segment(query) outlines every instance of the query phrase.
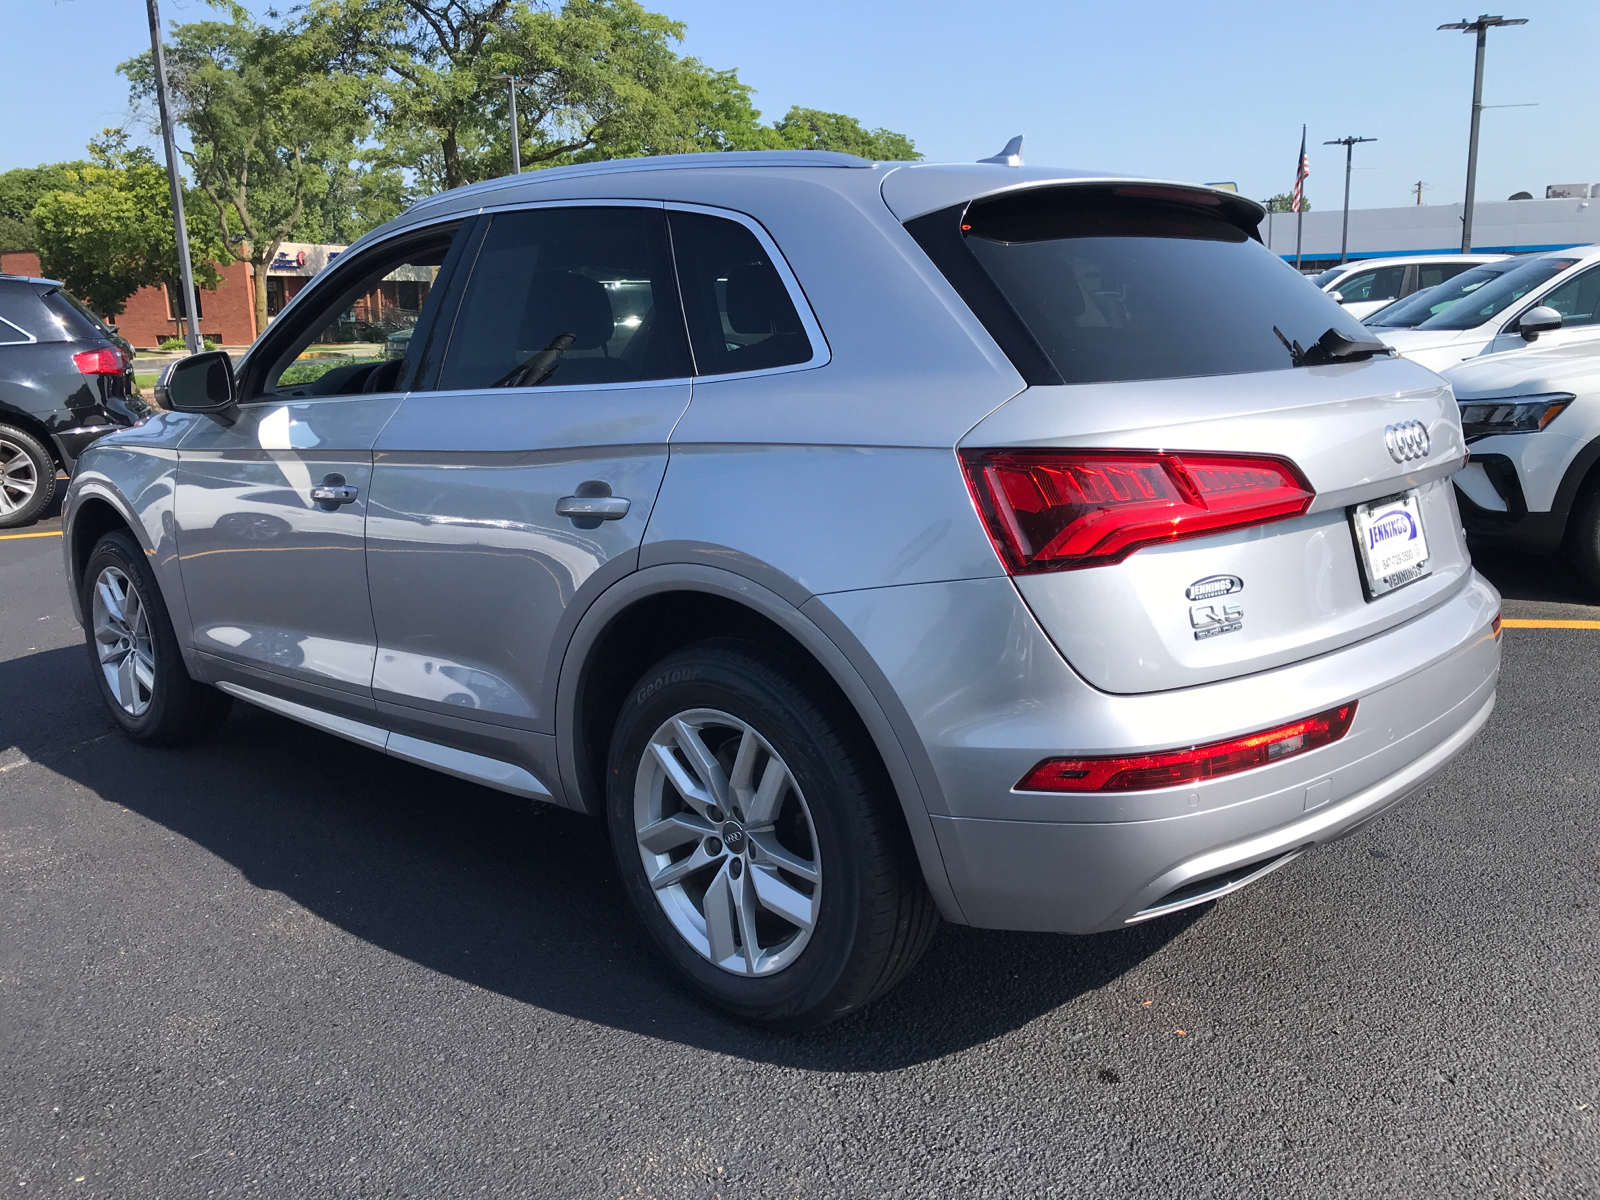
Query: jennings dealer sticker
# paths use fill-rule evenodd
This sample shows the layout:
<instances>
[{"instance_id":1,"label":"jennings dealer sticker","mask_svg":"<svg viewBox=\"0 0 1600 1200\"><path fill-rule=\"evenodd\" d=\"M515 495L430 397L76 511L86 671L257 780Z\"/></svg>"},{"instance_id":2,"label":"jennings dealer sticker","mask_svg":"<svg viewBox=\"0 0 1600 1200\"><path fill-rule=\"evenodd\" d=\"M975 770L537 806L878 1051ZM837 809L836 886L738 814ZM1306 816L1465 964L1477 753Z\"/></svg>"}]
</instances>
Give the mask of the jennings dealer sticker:
<instances>
[{"instance_id":1,"label":"jennings dealer sticker","mask_svg":"<svg viewBox=\"0 0 1600 1200\"><path fill-rule=\"evenodd\" d=\"M1412 491L1355 507L1351 512L1351 519L1369 597L1374 598L1430 574L1429 555L1417 491Z\"/></svg>"}]
</instances>

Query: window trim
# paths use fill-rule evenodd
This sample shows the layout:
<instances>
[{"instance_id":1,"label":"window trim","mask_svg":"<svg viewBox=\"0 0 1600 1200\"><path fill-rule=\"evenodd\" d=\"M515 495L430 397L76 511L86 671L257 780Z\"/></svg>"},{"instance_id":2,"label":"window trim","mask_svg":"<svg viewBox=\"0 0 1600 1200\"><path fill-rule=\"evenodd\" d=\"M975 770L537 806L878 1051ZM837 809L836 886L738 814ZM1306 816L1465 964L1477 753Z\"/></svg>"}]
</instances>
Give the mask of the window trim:
<instances>
[{"instance_id":1,"label":"window trim","mask_svg":"<svg viewBox=\"0 0 1600 1200\"><path fill-rule=\"evenodd\" d=\"M38 338L6 318L0 316L0 326L5 326L21 335L21 339L14 339L0 340L0 345L4 346L38 344ZM0 334L4 333L4 329L0 329Z\"/></svg>"},{"instance_id":2,"label":"window trim","mask_svg":"<svg viewBox=\"0 0 1600 1200\"><path fill-rule=\"evenodd\" d=\"M812 348L812 356L804 362L751 370L694 376L696 382L716 382L729 379L752 378L814 369L831 363L831 348L800 283L783 253L766 229L753 217L737 210L686 202L666 202L667 212L680 211L732 220L743 226L756 237L776 270L793 304ZM680 305L687 308L683 299L684 289L680 273L678 277ZM674 250L675 272L677 266Z\"/></svg>"}]
</instances>

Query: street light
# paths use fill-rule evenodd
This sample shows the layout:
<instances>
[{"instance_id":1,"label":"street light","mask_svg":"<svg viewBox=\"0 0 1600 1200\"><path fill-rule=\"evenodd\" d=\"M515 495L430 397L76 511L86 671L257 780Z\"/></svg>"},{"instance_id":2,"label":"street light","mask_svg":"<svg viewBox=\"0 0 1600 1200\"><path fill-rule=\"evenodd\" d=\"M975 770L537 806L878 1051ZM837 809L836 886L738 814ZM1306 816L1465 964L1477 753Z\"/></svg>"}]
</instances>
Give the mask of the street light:
<instances>
[{"instance_id":1,"label":"street light","mask_svg":"<svg viewBox=\"0 0 1600 1200\"><path fill-rule=\"evenodd\" d=\"M1340 264L1347 262L1348 225L1350 182L1352 166L1353 146L1358 143L1375 142L1375 138L1347 136L1347 137L1328 141L1323 144L1330 145L1344 145L1347 151L1347 160L1344 197L1343 227L1341 241L1341 253Z\"/></svg>"},{"instance_id":2,"label":"street light","mask_svg":"<svg viewBox=\"0 0 1600 1200\"><path fill-rule=\"evenodd\" d=\"M520 138L516 100L516 88L523 78L513 74L497 73L491 77L507 82L510 105L510 122L512 169L513 174L521 174L520 153Z\"/></svg>"},{"instance_id":3,"label":"street light","mask_svg":"<svg viewBox=\"0 0 1600 1200\"><path fill-rule=\"evenodd\" d=\"M157 0L147 0L147 12L151 35L153 72L173 214L183 300L182 309L186 320L185 339L189 354L199 353L203 349L183 202L180 170L171 117Z\"/></svg>"},{"instance_id":4,"label":"street light","mask_svg":"<svg viewBox=\"0 0 1600 1200\"><path fill-rule=\"evenodd\" d=\"M1474 213L1476 173L1480 120L1482 108L1482 92L1487 30L1492 27L1523 25L1527 23L1527 19L1511 19L1483 14L1475 21L1464 21L1438 26L1439 30L1457 30L1476 33L1476 49L1475 72L1462 237L1462 253L1470 253L1472 246L1472 229Z\"/></svg>"}]
</instances>

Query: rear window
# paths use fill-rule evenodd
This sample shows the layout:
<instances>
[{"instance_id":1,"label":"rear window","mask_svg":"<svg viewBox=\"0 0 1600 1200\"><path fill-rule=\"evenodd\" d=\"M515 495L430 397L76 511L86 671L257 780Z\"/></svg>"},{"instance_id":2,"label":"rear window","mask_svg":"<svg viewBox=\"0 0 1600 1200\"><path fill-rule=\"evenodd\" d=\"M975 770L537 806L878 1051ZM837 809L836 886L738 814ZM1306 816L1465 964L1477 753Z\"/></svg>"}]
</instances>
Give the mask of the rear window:
<instances>
[{"instance_id":1,"label":"rear window","mask_svg":"<svg viewBox=\"0 0 1600 1200\"><path fill-rule=\"evenodd\" d=\"M115 336L106 324L93 314L68 292L60 288L54 288L41 294L42 301L57 321L65 337L70 340L96 340L115 341Z\"/></svg>"},{"instance_id":2,"label":"rear window","mask_svg":"<svg viewBox=\"0 0 1600 1200\"><path fill-rule=\"evenodd\" d=\"M1298 355L1290 346L1311 347L1331 329L1354 341L1367 341L1355 319L1228 217L1219 198L1173 189L1129 185L1031 189L916 218L907 225L1030 382L1088 383L1291 370Z\"/></svg>"},{"instance_id":3,"label":"rear window","mask_svg":"<svg viewBox=\"0 0 1600 1200\"><path fill-rule=\"evenodd\" d=\"M1575 264L1579 260L1568 257L1538 257L1524 262L1443 308L1416 327L1422 329L1465 330L1481 325L1515 303L1528 293ZM1457 278L1465 281L1468 273Z\"/></svg>"}]
</instances>

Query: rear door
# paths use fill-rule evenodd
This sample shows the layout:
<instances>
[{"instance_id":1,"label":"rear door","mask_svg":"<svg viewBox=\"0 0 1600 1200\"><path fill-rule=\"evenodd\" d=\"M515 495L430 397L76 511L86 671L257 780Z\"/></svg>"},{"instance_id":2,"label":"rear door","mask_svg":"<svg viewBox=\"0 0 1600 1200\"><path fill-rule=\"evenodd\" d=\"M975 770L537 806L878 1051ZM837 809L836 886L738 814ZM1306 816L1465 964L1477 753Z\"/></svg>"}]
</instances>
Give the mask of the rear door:
<instances>
[{"instance_id":1,"label":"rear door","mask_svg":"<svg viewBox=\"0 0 1600 1200\"><path fill-rule=\"evenodd\" d=\"M196 647L213 661L213 677L271 691L305 692L318 707L370 709L375 642L365 560L365 533L375 439L399 407L412 361L385 359L378 332L384 324L414 325L428 309L426 299L452 245L453 226L405 237L342 262L290 319L275 326L241 368L242 403L231 417L199 417L180 446L174 507L180 562ZM386 303L398 279L415 283L416 306L409 309Z\"/></svg>"},{"instance_id":2,"label":"rear door","mask_svg":"<svg viewBox=\"0 0 1600 1200\"><path fill-rule=\"evenodd\" d=\"M436 381L406 398L377 441L367 536L377 649L373 687L382 711L452 730L451 718L515 730L549 731L555 634L576 594L631 571L666 466L668 435L690 401L692 366L673 268L664 207L659 202L543 205L493 214L466 255L470 268Z\"/></svg>"},{"instance_id":3,"label":"rear door","mask_svg":"<svg viewBox=\"0 0 1600 1200\"><path fill-rule=\"evenodd\" d=\"M1340 359L1335 351L1368 338L1345 310L1304 284L1250 236L1251 221L1211 195L1144 185L1076 185L1005 196L917 218L907 225L992 329L1032 386L971 429L957 447L976 505L1024 600L1067 659L1093 685L1117 693L1156 692L1242 675L1321 654L1404 622L1464 587L1470 571L1448 478L1464 461L1459 419L1446 384L1410 362L1362 352ZM1401 544L1426 555L1395 555Z\"/></svg>"}]
</instances>

